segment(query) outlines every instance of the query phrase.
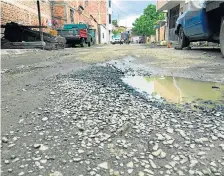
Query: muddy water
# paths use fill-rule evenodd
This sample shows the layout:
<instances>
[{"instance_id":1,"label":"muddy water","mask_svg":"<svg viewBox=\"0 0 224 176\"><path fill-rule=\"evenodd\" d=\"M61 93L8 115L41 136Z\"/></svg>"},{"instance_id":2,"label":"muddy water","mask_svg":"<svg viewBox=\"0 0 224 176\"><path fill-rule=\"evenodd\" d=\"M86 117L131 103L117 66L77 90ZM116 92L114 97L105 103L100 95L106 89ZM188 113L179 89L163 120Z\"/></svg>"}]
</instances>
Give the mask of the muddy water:
<instances>
[{"instance_id":1,"label":"muddy water","mask_svg":"<svg viewBox=\"0 0 224 176\"><path fill-rule=\"evenodd\" d=\"M147 94L149 97L153 97L157 99L161 99L162 98L169 102L180 104L196 102L204 102L208 101L211 102L218 104L224 104L224 84L215 83L211 82L204 82L196 81L191 79L171 77L153 77L130 76L122 78L123 82L134 88L138 92Z\"/></svg>"}]
</instances>

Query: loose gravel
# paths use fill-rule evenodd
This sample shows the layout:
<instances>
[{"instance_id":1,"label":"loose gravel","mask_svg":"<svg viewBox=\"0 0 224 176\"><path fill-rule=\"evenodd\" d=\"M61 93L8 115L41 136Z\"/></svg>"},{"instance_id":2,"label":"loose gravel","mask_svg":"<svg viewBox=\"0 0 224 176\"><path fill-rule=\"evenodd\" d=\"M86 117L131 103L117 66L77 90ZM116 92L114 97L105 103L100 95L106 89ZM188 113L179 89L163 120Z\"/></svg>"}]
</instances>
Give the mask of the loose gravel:
<instances>
[{"instance_id":1,"label":"loose gravel","mask_svg":"<svg viewBox=\"0 0 224 176\"><path fill-rule=\"evenodd\" d=\"M146 98L122 82L123 72L108 65L109 66L96 66L68 75L60 75L50 80L54 86L49 94L51 95L44 107L37 108L36 110L20 120L17 127L12 127L2 134L2 176L14 175L85 176L105 176L110 175L114 176L125 175L141 176L164 175L169 176L200 175L224 175L224 114L221 112L199 112L188 110L180 110L171 104L161 104L161 102L153 101Z\"/></svg>"}]
</instances>

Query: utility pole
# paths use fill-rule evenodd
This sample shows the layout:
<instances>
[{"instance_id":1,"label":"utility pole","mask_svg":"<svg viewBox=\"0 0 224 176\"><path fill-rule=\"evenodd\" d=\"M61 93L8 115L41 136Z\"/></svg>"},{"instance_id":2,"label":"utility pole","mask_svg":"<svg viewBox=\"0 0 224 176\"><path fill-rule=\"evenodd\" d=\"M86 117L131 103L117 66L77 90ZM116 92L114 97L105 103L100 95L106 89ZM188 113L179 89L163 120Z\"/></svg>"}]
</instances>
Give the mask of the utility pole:
<instances>
[{"instance_id":1,"label":"utility pole","mask_svg":"<svg viewBox=\"0 0 224 176\"><path fill-rule=\"evenodd\" d=\"M38 14L39 24L40 38L42 42L43 40L43 31L41 27L41 15L40 8L40 4L39 0L37 0L37 4Z\"/></svg>"}]
</instances>

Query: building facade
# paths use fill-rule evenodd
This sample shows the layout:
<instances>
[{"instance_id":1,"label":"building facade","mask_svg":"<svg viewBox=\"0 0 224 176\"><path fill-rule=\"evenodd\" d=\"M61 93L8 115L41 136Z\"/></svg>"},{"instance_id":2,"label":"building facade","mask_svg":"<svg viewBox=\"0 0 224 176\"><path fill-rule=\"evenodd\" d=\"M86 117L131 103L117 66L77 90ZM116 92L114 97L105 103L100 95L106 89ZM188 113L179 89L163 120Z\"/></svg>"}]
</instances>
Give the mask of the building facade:
<instances>
[{"instance_id":1,"label":"building facade","mask_svg":"<svg viewBox=\"0 0 224 176\"><path fill-rule=\"evenodd\" d=\"M61 28L64 24L75 23L85 23L90 25L90 27L96 30L96 43L100 42L99 41L98 30L99 25L104 25L106 28L106 35L108 39L111 34L112 29L111 18L112 11L111 4L111 0L97 0L93 1L87 0L72 0L68 1L64 0L40 0L41 19L42 25L55 28ZM1 24L5 24L8 22L16 22L25 25L39 25L36 0L32 1L16 0L1 0ZM109 43L109 41L106 42Z\"/></svg>"},{"instance_id":2,"label":"building facade","mask_svg":"<svg viewBox=\"0 0 224 176\"><path fill-rule=\"evenodd\" d=\"M185 0L180 1L176 0L157 0L157 11L164 12L168 13L167 14L166 22L167 20L167 22L165 26L166 29L164 33L167 33L167 36L165 40L173 41L177 41L178 39L177 34L176 36L174 32L175 28L175 24L178 18L185 10L186 6L186 2Z\"/></svg>"}]
</instances>

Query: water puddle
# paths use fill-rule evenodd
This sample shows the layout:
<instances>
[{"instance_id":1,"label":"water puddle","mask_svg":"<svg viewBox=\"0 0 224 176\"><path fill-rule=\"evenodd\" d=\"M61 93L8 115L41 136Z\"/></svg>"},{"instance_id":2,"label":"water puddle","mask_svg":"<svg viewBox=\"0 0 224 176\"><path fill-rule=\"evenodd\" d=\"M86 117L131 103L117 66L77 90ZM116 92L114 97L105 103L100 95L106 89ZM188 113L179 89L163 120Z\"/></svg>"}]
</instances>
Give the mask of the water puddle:
<instances>
[{"instance_id":1,"label":"water puddle","mask_svg":"<svg viewBox=\"0 0 224 176\"><path fill-rule=\"evenodd\" d=\"M157 99L164 99L169 102L174 103L181 104L190 103L201 102L209 104L212 103L224 105L224 84L215 83L211 82L206 82L196 81L191 79L172 77L159 77L155 76L153 77L131 76L126 77L122 78L123 82L134 88L137 92L144 93L150 97Z\"/></svg>"}]
</instances>

